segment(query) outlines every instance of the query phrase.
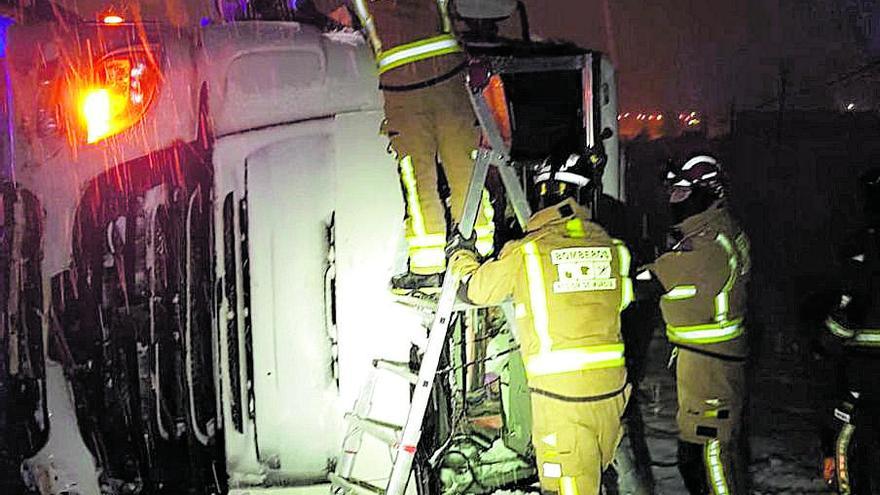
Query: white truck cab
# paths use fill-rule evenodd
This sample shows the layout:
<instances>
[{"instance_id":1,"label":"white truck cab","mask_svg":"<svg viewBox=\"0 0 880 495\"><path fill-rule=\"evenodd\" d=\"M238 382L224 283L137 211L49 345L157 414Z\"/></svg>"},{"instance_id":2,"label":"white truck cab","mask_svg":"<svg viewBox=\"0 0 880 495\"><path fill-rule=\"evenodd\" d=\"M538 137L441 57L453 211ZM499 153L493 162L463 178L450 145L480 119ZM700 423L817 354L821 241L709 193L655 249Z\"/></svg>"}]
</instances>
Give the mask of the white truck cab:
<instances>
[{"instance_id":1,"label":"white truck cab","mask_svg":"<svg viewBox=\"0 0 880 495\"><path fill-rule=\"evenodd\" d=\"M14 346L36 364L9 371L4 379L28 384L8 420L37 440L16 447L26 485L42 495L324 492L342 442L344 412L351 409L375 358L409 361L413 335L424 337L423 312L397 303L388 288L391 275L402 266L404 205L396 164L379 129L384 115L371 55L361 36L347 31L324 33L312 25L294 22L206 22L203 26L181 27L162 22L131 22L116 14L87 21L45 22L10 27L8 51L13 97L14 181L2 191L11 235L9 253L19 291L7 309L7 330L23 337ZM371 415L383 421L402 424L409 402L409 384L392 382L377 389ZM389 446L366 440L356 472L359 479L381 480L390 470ZM617 127L613 69L603 60L595 105L603 126ZM610 157L604 189L613 196L618 190L615 142L606 144Z\"/></svg>"}]
</instances>

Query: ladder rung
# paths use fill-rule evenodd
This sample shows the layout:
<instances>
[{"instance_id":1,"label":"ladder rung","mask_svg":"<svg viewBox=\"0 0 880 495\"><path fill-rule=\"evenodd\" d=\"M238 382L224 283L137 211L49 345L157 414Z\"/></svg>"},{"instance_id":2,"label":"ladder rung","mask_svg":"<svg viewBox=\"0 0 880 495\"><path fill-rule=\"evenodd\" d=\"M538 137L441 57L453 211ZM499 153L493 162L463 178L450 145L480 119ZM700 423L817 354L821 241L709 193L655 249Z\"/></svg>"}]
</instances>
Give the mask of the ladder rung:
<instances>
[{"instance_id":1,"label":"ladder rung","mask_svg":"<svg viewBox=\"0 0 880 495\"><path fill-rule=\"evenodd\" d=\"M378 359L374 361L374 368L388 371L406 380L413 384L417 383L417 375L411 371L407 362L392 361L388 360Z\"/></svg>"},{"instance_id":2,"label":"ladder rung","mask_svg":"<svg viewBox=\"0 0 880 495\"><path fill-rule=\"evenodd\" d=\"M401 426L369 418L361 417L353 413L347 413L344 418L353 426L360 428L362 432L366 433L389 445L394 445L398 443L400 439L400 435L403 429Z\"/></svg>"},{"instance_id":3,"label":"ladder rung","mask_svg":"<svg viewBox=\"0 0 880 495\"><path fill-rule=\"evenodd\" d=\"M329 476L329 480L334 487L339 487L348 492L358 495L380 495L384 494L385 490L360 480L346 478L339 476L332 472Z\"/></svg>"}]
</instances>

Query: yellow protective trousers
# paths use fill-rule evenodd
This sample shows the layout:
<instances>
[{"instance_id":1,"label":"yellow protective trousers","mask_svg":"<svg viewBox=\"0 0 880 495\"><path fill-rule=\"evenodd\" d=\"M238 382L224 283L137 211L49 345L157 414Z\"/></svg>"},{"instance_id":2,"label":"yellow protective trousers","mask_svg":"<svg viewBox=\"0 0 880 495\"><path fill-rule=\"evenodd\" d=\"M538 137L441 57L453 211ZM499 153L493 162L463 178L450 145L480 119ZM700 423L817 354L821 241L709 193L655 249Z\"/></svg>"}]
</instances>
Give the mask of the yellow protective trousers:
<instances>
[{"instance_id":1,"label":"yellow protective trousers","mask_svg":"<svg viewBox=\"0 0 880 495\"><path fill-rule=\"evenodd\" d=\"M610 398L596 401L578 402L554 398L538 393L531 394L533 423L532 439L536 454L541 489L563 495L596 495L600 494L602 474L611 462L622 436L621 417L625 409L629 393L628 389Z\"/></svg>"},{"instance_id":2,"label":"yellow protective trousers","mask_svg":"<svg viewBox=\"0 0 880 495\"><path fill-rule=\"evenodd\" d=\"M441 162L450 190L451 219L457 223L462 214L474 163L474 151L478 145L479 131L465 87L463 77L457 76L445 82L422 89L400 92L385 91L386 131L399 161L401 176L405 191L407 207L407 237L410 259L410 269L413 273L428 274L440 272L445 269L446 220L445 209L438 190L437 162ZM485 255L492 251L494 228L491 222L493 214L487 196L485 192L476 225L478 251Z\"/></svg>"},{"instance_id":3,"label":"yellow protective trousers","mask_svg":"<svg viewBox=\"0 0 880 495\"><path fill-rule=\"evenodd\" d=\"M680 430L679 437L686 442L703 445L703 462L711 494L717 495L733 495L744 493L746 470L741 439L743 432L743 413L746 396L746 374L745 361L726 361L679 347L676 367L678 406L677 422Z\"/></svg>"}]
</instances>

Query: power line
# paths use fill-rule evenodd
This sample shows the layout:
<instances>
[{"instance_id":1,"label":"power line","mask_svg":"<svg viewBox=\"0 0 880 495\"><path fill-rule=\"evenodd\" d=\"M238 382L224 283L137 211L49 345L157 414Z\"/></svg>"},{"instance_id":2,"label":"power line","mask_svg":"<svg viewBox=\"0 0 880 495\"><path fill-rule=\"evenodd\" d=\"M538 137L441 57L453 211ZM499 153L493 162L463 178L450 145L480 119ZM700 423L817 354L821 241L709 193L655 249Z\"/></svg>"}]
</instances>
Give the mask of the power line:
<instances>
[{"instance_id":1,"label":"power line","mask_svg":"<svg viewBox=\"0 0 880 495\"><path fill-rule=\"evenodd\" d=\"M862 66L845 73L837 78L827 81L822 85L825 87L830 87L871 73L880 69L880 57ZM767 107L780 101L780 96L774 96L764 101L755 107L757 109L762 109Z\"/></svg>"}]
</instances>

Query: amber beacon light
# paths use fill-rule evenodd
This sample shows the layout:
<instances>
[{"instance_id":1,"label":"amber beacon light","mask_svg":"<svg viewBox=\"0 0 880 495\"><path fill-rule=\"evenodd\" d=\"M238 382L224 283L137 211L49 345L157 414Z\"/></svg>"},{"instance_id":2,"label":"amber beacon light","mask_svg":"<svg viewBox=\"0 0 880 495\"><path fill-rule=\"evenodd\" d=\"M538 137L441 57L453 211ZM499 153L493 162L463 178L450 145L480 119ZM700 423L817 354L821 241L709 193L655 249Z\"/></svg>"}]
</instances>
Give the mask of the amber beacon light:
<instances>
[{"instance_id":1,"label":"amber beacon light","mask_svg":"<svg viewBox=\"0 0 880 495\"><path fill-rule=\"evenodd\" d=\"M86 131L86 139L88 143L95 143L129 128L140 121L157 93L160 77L152 53L140 49L128 51L121 55L110 55L101 60L96 69L92 83L83 88L78 99L78 109Z\"/></svg>"}]
</instances>

